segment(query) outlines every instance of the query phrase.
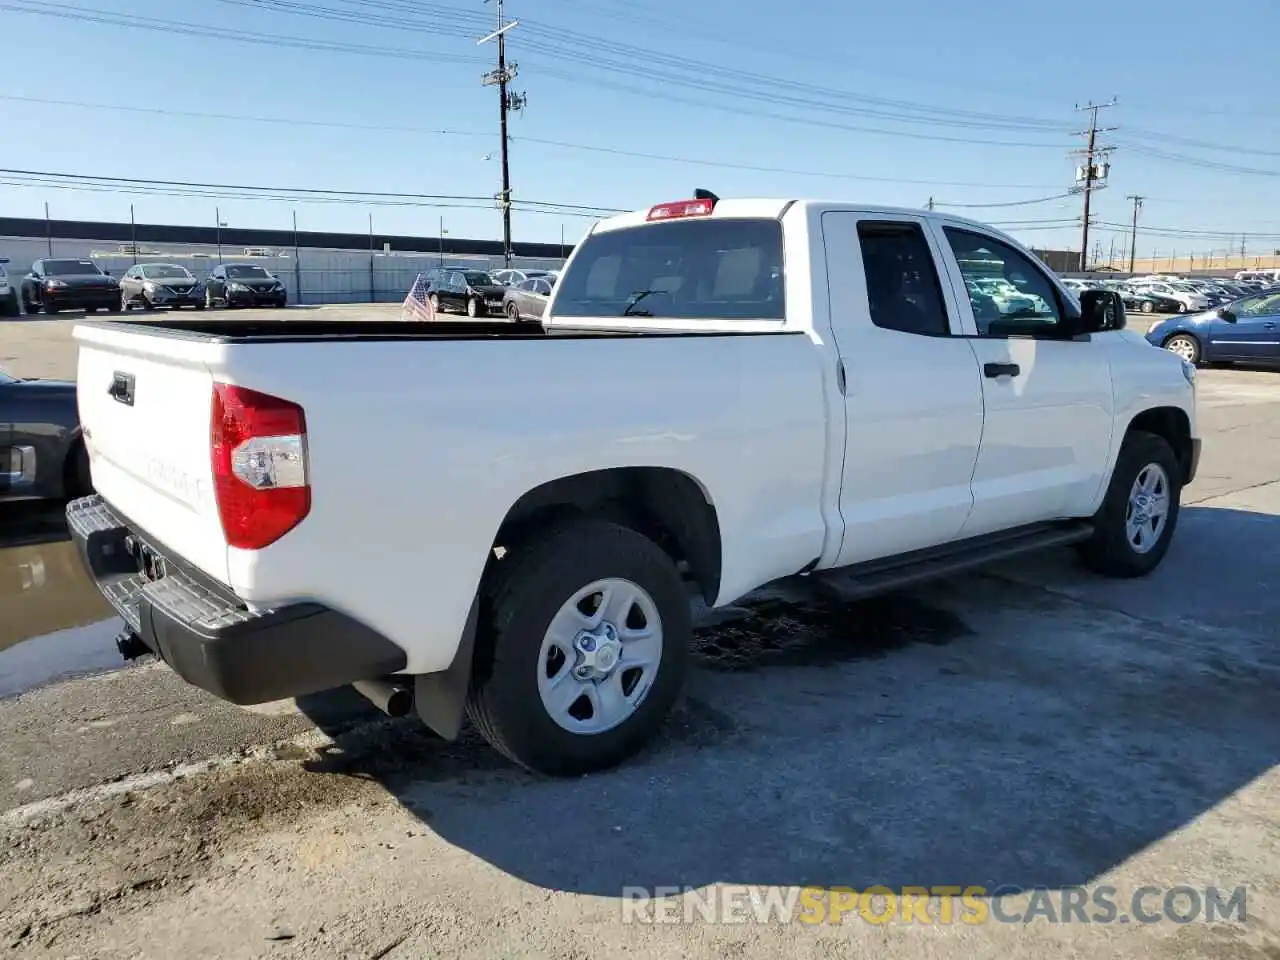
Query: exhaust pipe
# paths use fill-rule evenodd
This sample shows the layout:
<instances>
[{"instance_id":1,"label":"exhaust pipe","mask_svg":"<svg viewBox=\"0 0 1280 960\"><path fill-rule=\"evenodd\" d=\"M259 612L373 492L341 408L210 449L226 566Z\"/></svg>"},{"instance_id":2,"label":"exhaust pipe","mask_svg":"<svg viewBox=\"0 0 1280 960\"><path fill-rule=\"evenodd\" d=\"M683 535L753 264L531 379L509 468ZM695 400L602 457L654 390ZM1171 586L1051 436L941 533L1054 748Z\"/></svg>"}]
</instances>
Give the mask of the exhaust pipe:
<instances>
[{"instance_id":1,"label":"exhaust pipe","mask_svg":"<svg viewBox=\"0 0 1280 960\"><path fill-rule=\"evenodd\" d=\"M365 697L383 712L392 717L403 717L413 709L414 701L413 689L401 683L381 680L363 680L352 683L353 688Z\"/></svg>"},{"instance_id":2,"label":"exhaust pipe","mask_svg":"<svg viewBox=\"0 0 1280 960\"><path fill-rule=\"evenodd\" d=\"M147 647L136 633L126 628L118 634L115 641L118 651L125 661L130 662L145 656L152 655L152 651Z\"/></svg>"}]
</instances>

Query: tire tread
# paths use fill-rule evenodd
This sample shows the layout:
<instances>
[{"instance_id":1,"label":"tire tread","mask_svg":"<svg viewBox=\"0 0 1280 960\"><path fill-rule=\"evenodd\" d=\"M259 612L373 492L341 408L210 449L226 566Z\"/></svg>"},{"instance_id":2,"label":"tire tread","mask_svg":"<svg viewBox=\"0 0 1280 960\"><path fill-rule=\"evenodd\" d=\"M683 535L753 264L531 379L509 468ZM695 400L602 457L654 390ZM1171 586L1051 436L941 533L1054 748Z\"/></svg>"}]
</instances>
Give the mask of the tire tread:
<instances>
[{"instance_id":1,"label":"tire tread","mask_svg":"<svg viewBox=\"0 0 1280 960\"><path fill-rule=\"evenodd\" d=\"M669 571L668 587L683 596L683 587L673 562L657 544L628 527L598 519L582 519L552 527L538 540L501 561L486 592L490 634L480 640L467 701L467 716L487 741L510 761L542 774L561 775L579 774L581 765L570 757L534 756L512 741L513 725L520 725L521 705L511 700L507 689L492 679L507 670L521 671L519 638L512 635L530 606L566 580L581 579L583 584L610 573L599 568L599 561L628 561ZM678 609L673 620L658 595L654 597L663 613L664 648L659 676L643 707L654 706L640 730L621 740L604 762L590 765L593 770L611 766L633 754L650 735L667 712L656 698L658 684L675 682L676 690L670 698L673 703L682 683L691 626L687 604Z\"/></svg>"}]
</instances>

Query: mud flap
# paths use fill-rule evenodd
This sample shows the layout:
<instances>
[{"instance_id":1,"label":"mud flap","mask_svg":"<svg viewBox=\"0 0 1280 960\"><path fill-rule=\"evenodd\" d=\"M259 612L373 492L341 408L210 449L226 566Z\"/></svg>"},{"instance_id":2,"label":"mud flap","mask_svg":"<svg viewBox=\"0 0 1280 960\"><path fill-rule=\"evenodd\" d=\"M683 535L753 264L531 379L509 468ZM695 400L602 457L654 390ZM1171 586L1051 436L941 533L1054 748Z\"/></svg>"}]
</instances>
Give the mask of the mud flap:
<instances>
[{"instance_id":1,"label":"mud flap","mask_svg":"<svg viewBox=\"0 0 1280 960\"><path fill-rule=\"evenodd\" d=\"M471 605L454 659L446 670L436 673L416 675L415 680L415 706L422 721L439 736L450 741L456 740L461 731L472 665L479 610L478 595Z\"/></svg>"}]
</instances>

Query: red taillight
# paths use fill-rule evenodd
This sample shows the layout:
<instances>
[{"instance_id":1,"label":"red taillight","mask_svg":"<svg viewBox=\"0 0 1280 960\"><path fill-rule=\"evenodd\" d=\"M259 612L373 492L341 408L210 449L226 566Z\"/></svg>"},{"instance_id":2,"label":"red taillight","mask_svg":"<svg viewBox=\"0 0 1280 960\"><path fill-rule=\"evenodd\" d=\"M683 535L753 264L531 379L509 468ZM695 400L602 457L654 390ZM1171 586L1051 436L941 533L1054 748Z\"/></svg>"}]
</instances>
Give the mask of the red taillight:
<instances>
[{"instance_id":1,"label":"red taillight","mask_svg":"<svg viewBox=\"0 0 1280 960\"><path fill-rule=\"evenodd\" d=\"M696 199L692 200L677 201L660 204L651 208L646 216L647 221L654 221L696 216L704 216L713 214L715 203L712 199Z\"/></svg>"},{"instance_id":2,"label":"red taillight","mask_svg":"<svg viewBox=\"0 0 1280 960\"><path fill-rule=\"evenodd\" d=\"M276 541L303 520L310 510L310 492L307 473L306 430L303 410L297 404L247 388L218 383L213 384L211 444L215 496L226 541L232 547L257 550Z\"/></svg>"}]
</instances>

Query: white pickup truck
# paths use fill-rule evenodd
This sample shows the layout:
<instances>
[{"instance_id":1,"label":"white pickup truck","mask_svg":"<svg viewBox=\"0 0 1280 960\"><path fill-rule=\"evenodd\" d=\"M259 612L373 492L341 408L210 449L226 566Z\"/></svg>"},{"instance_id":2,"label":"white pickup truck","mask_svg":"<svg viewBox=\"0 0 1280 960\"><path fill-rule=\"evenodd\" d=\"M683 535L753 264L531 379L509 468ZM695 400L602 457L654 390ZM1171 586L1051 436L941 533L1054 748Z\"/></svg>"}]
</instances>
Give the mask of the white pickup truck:
<instances>
[{"instance_id":1,"label":"white pickup truck","mask_svg":"<svg viewBox=\"0 0 1280 960\"><path fill-rule=\"evenodd\" d=\"M1164 557L1199 456L1193 367L1124 328L1123 303L1107 290L1074 295L1010 236L946 214L802 200L726 200L700 195L601 221L573 251L541 323L189 319L79 324L79 403L96 495L68 505L69 523L86 565L128 625L119 642L126 657L155 653L189 682L237 704L266 702L353 683L393 715L414 709L443 737L457 736L464 714L510 759L547 775L580 774L624 761L652 736L683 687L691 637L691 598L722 606L773 580L837 569L867 594L1042 548L1074 544L1089 567L1113 578L1147 575ZM975 291L989 278L1022 292L1025 306L1011 313Z\"/></svg>"}]
</instances>

